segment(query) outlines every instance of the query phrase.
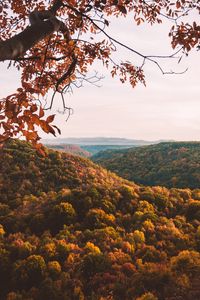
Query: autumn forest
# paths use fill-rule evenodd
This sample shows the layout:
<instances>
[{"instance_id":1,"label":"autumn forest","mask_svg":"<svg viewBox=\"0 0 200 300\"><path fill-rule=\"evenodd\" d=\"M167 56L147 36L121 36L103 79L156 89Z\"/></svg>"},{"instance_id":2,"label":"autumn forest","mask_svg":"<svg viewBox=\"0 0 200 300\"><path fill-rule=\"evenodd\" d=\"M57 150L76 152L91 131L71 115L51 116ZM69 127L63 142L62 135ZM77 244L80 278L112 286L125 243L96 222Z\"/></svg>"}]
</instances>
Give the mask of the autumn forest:
<instances>
[{"instance_id":1,"label":"autumn forest","mask_svg":"<svg viewBox=\"0 0 200 300\"><path fill-rule=\"evenodd\" d=\"M181 189L156 186L152 187L138 185L121 178L84 158L52 150L44 149L46 156L41 156L38 152L25 142L14 140L6 143L1 149L0 162L0 176L1 184L0 189L1 201L0 208L1 238L0 275L1 279L0 286L1 299L108 299L152 299L198 299L200 295L199 283L200 265L200 189Z\"/></svg>"},{"instance_id":2,"label":"autumn forest","mask_svg":"<svg viewBox=\"0 0 200 300\"><path fill-rule=\"evenodd\" d=\"M106 137L100 138L99 144L65 144L57 142L73 112L68 102L69 96L86 85L88 92L81 102L93 103L99 95L103 98L101 91L90 97L90 87L96 87L107 72L114 83L116 77L127 90L131 88L132 103L116 88L114 99L107 97L109 103L97 103L94 110L87 106L79 110L86 113L77 126L85 128L88 121L88 110L92 115L93 124L87 127L94 133L96 126L108 137L110 128L103 132L104 113L97 125L96 112L104 107L110 112L109 123L114 129L114 118L120 123L122 114L125 119L134 107L131 122L133 127L129 128L128 122L121 122L132 137L137 124L137 108L134 104L143 103L141 116L148 126L147 131L150 135L151 123L159 119L155 129L162 133L164 122L158 111L165 101L170 101L169 93L171 85L163 91L158 104L154 105L147 89L143 94L148 96L148 103L141 97L132 97L132 88L137 91L146 88L148 80L156 78L153 71L162 75L185 75L187 68L178 73L169 67L171 63L177 66L200 49L200 1L182 0L152 1L100 0L0 0L0 80L8 78L5 85L1 84L0 97L0 300L200 300L200 142L195 141L179 142L169 140L153 142L140 140L134 145L124 137L112 138L105 144ZM109 31L111 23L117 20L119 28L131 15L135 37L138 26L145 30L155 25L166 31L165 20L171 24L166 33L169 40L170 54L160 54L154 41L146 42L146 48L152 42L155 53L124 43L120 28L115 38ZM188 119L192 123L192 115L179 113L175 104L168 111L180 121ZM175 87L179 102L186 101L179 95L179 90L186 94L187 80L183 84ZM51 144L44 146L41 140L44 136L54 136L55 145ZM92 76L89 71L96 64L106 71L101 77L96 70ZM125 106L114 117L118 96ZM155 95L160 93L164 79L161 84L154 82ZM179 126L179 135L194 127ZM196 86L194 82L190 90L191 103L196 100L192 93ZM9 92L12 84L17 82L16 90ZM131 57L130 62L122 52L127 51ZM13 72L10 78L2 70ZM200 131L194 119L196 133ZM60 122L64 115L66 121ZM167 118L166 129L170 123ZM178 101L173 94L173 101ZM199 110L194 115L199 117ZM117 86L111 85L112 90ZM198 80L199 75L193 79Z\"/></svg>"}]
</instances>

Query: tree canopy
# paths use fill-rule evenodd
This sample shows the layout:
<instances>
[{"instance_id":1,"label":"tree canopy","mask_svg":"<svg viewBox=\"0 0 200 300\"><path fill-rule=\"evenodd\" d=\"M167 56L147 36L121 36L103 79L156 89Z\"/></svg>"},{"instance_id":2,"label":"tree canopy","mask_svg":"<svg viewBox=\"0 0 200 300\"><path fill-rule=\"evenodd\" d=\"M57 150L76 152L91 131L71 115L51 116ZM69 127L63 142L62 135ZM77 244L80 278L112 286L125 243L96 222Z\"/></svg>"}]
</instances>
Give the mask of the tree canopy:
<instances>
[{"instance_id":1,"label":"tree canopy","mask_svg":"<svg viewBox=\"0 0 200 300\"><path fill-rule=\"evenodd\" d=\"M53 123L55 115L45 116L45 110L52 108L55 95L59 93L63 104L63 110L67 110L70 115L70 109L66 106L64 94L74 87L80 87L83 81L89 81L98 80L98 78L87 78L88 69L96 60L100 60L105 68L109 69L113 77L118 76L122 83L129 81L133 88L139 82L145 85L144 65L148 62L155 64L161 72L165 73L159 59L164 57L145 55L123 43L107 33L107 29L113 17L125 17L131 13L133 17L133 22L138 25L146 22L150 24L161 24L165 18L172 20L172 26L169 34L173 51L169 58L176 56L179 52L179 57L190 52L192 48L199 47L200 27L196 22L188 23L190 14L200 13L200 1L183 0L165 1L160 0L150 1L105 0L101 1L95 0L37 0L33 1L23 0L5 0L0 2L0 22L1 26L0 35L0 61L9 61L9 66L13 66L21 71L21 85L16 92L0 100L0 141L22 134L26 139L34 144L40 139L38 135L38 128L41 128L44 132L53 134L60 133L60 129ZM120 63L115 62L112 55L116 50L116 45L120 45L142 58L141 66L125 60ZM51 94L49 107L47 108L45 98L50 90Z\"/></svg>"},{"instance_id":2,"label":"tree canopy","mask_svg":"<svg viewBox=\"0 0 200 300\"><path fill-rule=\"evenodd\" d=\"M200 299L200 189L169 189L158 186L150 187L137 185L121 178L86 159L61 152L46 149L47 156L41 156L29 143L13 139L6 141L0 151L0 300L42 300L46 299L57 300L163 300L187 300Z\"/></svg>"}]
</instances>

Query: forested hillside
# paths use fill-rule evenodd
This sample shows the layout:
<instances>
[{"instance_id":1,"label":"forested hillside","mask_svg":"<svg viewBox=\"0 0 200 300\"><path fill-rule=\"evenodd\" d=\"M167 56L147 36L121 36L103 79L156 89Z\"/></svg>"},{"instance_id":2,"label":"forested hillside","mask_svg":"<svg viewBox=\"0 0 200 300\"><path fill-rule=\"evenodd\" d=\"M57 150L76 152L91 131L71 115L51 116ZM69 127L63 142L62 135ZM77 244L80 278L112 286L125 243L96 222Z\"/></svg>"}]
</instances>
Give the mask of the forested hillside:
<instances>
[{"instance_id":1,"label":"forested hillside","mask_svg":"<svg viewBox=\"0 0 200 300\"><path fill-rule=\"evenodd\" d=\"M93 161L114 172L122 177L140 184L149 185L159 185L168 187L187 188L200 188L200 142L172 142L170 143L162 143L155 145L146 146L115 151L110 150L98 153L92 157Z\"/></svg>"},{"instance_id":2,"label":"forested hillside","mask_svg":"<svg viewBox=\"0 0 200 300\"><path fill-rule=\"evenodd\" d=\"M188 300L200 299L200 189L193 190L187 189L169 189L162 187L142 187L124 180L94 164L86 159L51 150L46 150L47 157L39 156L33 148L24 142L10 141L0 148L0 279L0 299L5 300L123 300Z\"/></svg>"}]
</instances>

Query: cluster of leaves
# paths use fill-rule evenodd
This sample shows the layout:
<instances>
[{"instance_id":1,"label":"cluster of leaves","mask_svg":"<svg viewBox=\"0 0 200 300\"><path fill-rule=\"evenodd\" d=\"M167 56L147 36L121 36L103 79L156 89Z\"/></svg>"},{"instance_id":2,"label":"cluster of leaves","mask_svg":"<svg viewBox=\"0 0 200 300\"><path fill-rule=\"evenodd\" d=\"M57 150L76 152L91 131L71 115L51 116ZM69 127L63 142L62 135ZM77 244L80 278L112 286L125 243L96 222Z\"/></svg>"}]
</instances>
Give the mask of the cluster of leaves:
<instances>
[{"instance_id":1,"label":"cluster of leaves","mask_svg":"<svg viewBox=\"0 0 200 300\"><path fill-rule=\"evenodd\" d=\"M6 58L13 60L13 66L22 71L21 86L16 93L0 101L0 128L2 132L0 136L2 140L21 134L34 144L39 140L38 127L47 133L55 134L55 128L35 113L35 104L44 109L46 102L43 97L53 90L61 95L61 103L63 103L63 110L67 109L63 94L73 87L80 87L83 81L87 80L86 76L91 65L94 61L99 60L107 68L109 67L113 77L117 75L123 83L128 80L133 87L139 82L145 85L144 66L146 61L156 64L160 71L164 73L155 56L150 56L139 52L122 43L107 33L106 29L110 21L110 17L125 17L129 14L133 14L133 21L138 25L145 22L152 24L159 24L166 18L172 20L173 24L170 33L172 41L172 48L181 49L186 53L199 44L200 32L198 24L194 23L182 22L187 15L194 11L199 14L200 8L199 1L184 0L164 1L160 0L148 1L106 0L102 1L92 0L54 0L50 1L42 0L29 1L25 0L5 0L0 2L0 22L1 26L0 61L5 59L2 53L6 52L5 44L10 49L9 43L24 35L16 35L16 39L11 39L14 34L24 33L27 28L29 16L33 11L40 12L47 11L52 13L58 22L63 23L58 32L50 32L49 36L46 33L34 41L34 34L30 34L27 39L30 47L24 53ZM124 47L141 58L141 64L136 66L134 62L127 61L115 62L112 55L117 49L116 45ZM46 26L51 24L42 19L40 23ZM54 95L50 104L50 109L53 104ZM13 53L18 53L15 48L13 45ZM19 41L17 45L23 44Z\"/></svg>"},{"instance_id":2,"label":"cluster of leaves","mask_svg":"<svg viewBox=\"0 0 200 300\"><path fill-rule=\"evenodd\" d=\"M50 151L46 157L41 157L28 145L22 142L12 141L3 146L1 150L1 175L0 230L0 298L8 300L41 300L45 299L58 300L85 300L108 300L135 299L139 300L178 299L200 299L200 253L200 190L180 189L169 189L161 187L141 187L120 178L85 159ZM22 177L17 183L14 183L18 176ZM48 173L48 177L44 177L44 173ZM43 185L40 181L42 177Z\"/></svg>"},{"instance_id":3,"label":"cluster of leaves","mask_svg":"<svg viewBox=\"0 0 200 300\"><path fill-rule=\"evenodd\" d=\"M60 129L56 126L51 124L53 122L55 115L51 115L47 117L44 117L45 113L43 108L37 106L36 102L33 101L31 93L25 89L19 88L16 93L9 96L3 101L0 102L0 111L4 111L4 115L0 115L0 127L5 131L2 137L2 141L5 138L10 137L10 132L12 136L18 135L20 131L27 141L32 142L37 148L41 150L41 144L37 143L39 137L35 126L40 127L44 132L54 134L52 135L56 136L56 132L60 133Z\"/></svg>"},{"instance_id":4,"label":"cluster of leaves","mask_svg":"<svg viewBox=\"0 0 200 300\"><path fill-rule=\"evenodd\" d=\"M171 142L169 143L162 143L154 145L139 147L116 151L109 150L98 153L92 157L93 161L99 164L122 177L140 184L149 185L159 185L168 187L187 188L198 188L200 185L200 142Z\"/></svg>"}]
</instances>

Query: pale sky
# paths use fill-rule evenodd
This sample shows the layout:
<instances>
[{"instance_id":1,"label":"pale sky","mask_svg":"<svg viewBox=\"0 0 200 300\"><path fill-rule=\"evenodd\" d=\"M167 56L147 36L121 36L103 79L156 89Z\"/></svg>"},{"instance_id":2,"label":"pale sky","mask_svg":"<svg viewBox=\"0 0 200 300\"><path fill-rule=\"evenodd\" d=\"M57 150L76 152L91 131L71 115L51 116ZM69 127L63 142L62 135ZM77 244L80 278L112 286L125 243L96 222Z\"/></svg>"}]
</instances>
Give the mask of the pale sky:
<instances>
[{"instance_id":1,"label":"pale sky","mask_svg":"<svg viewBox=\"0 0 200 300\"><path fill-rule=\"evenodd\" d=\"M187 57L182 59L179 65L175 59L159 61L166 71L184 71L188 66L188 71L181 75L162 75L158 68L154 65L146 62L145 71L147 86L145 87L140 84L134 89L127 84L121 84L118 79L112 79L108 72L98 64L92 67L92 71L96 69L106 77L100 83L101 87L97 87L86 84L84 88L74 89L73 95L66 95L67 104L74 109L74 113L70 118L66 124L65 119L66 117L59 113L55 121L62 131L61 137L92 137L96 136L113 137L121 137L137 139L154 140L163 139L186 140L200 140L200 52L194 51ZM169 23L164 25L154 26L147 25L138 27L129 19L122 19L114 20L108 31L116 38L144 54L159 55L167 55L172 53L168 36ZM19 86L19 72L6 70L6 64L0 63L0 98L15 91L15 88ZM118 51L115 55L117 60L128 60L137 64L141 61L136 56L129 52L118 47ZM57 96L53 113L59 108L61 100ZM51 136L42 134L42 137L51 138Z\"/></svg>"}]
</instances>

